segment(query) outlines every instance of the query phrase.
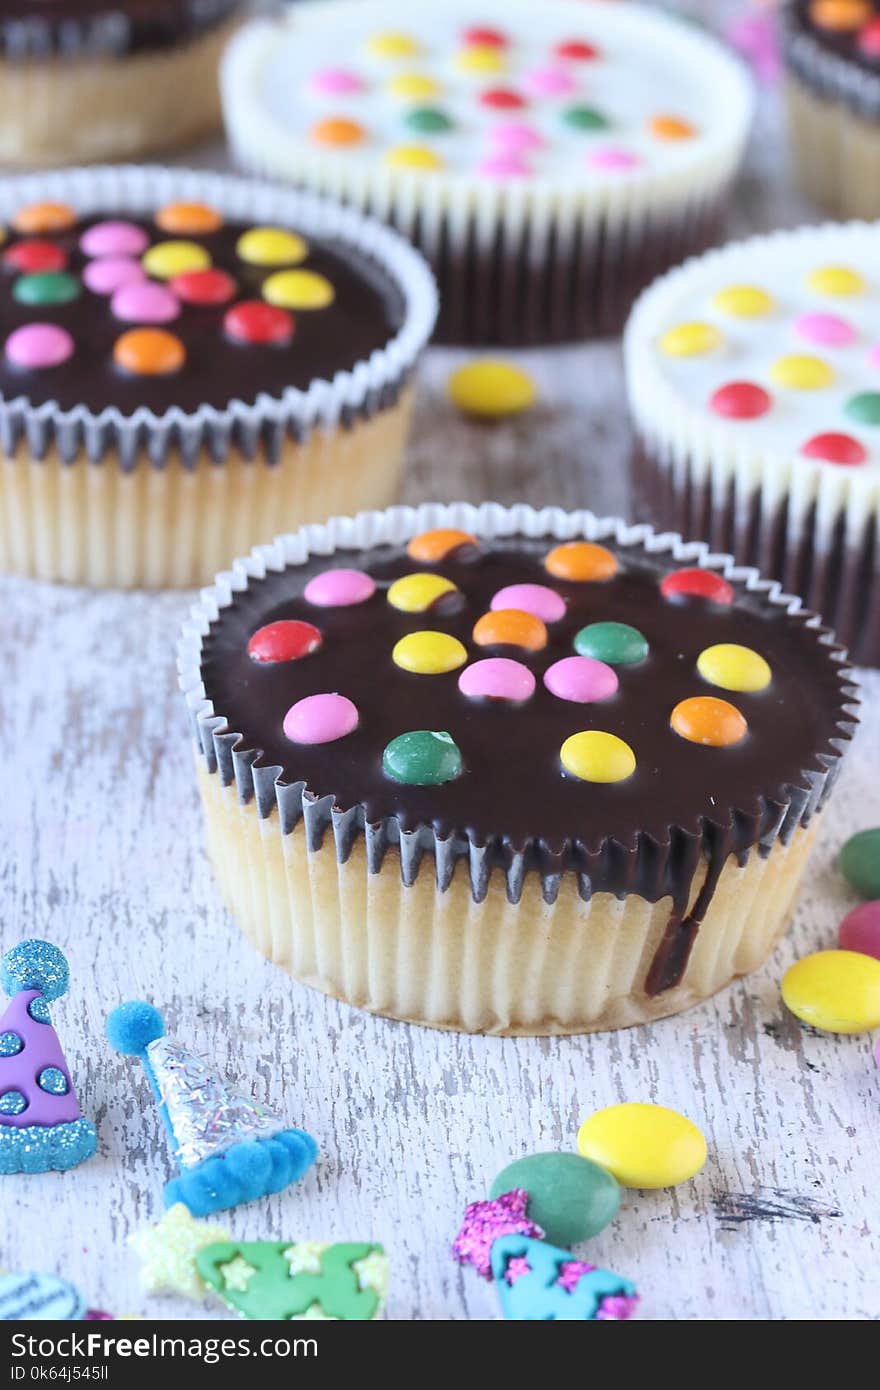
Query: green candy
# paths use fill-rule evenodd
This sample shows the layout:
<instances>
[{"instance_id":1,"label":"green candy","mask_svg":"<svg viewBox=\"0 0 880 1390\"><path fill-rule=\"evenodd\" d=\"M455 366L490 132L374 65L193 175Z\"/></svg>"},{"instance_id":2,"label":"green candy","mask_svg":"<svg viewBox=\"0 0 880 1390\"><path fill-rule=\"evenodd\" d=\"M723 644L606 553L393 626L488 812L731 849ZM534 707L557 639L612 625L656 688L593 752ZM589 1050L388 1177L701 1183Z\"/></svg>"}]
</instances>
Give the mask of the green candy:
<instances>
[{"instance_id":1,"label":"green candy","mask_svg":"<svg viewBox=\"0 0 880 1390\"><path fill-rule=\"evenodd\" d=\"M41 272L19 276L13 286L13 297L20 303L37 306L61 305L71 302L80 296L81 288L79 281L67 272Z\"/></svg>"},{"instance_id":2,"label":"green candy","mask_svg":"<svg viewBox=\"0 0 880 1390\"><path fill-rule=\"evenodd\" d=\"M591 624L579 630L574 639L574 648L579 655L601 661L612 666L625 666L639 663L647 657L649 648L647 641L641 632L628 624L608 621Z\"/></svg>"},{"instance_id":3,"label":"green candy","mask_svg":"<svg viewBox=\"0 0 880 1390\"><path fill-rule=\"evenodd\" d=\"M423 107L414 109L408 113L405 119L405 124L413 131L424 134L433 134L446 132L453 127L453 121L445 112L438 108Z\"/></svg>"},{"instance_id":4,"label":"green candy","mask_svg":"<svg viewBox=\"0 0 880 1390\"><path fill-rule=\"evenodd\" d=\"M388 1265L382 1246L365 1243L283 1242L211 1243L196 1254L196 1265L202 1280L243 1317L258 1320L372 1320L381 1312L387 1289Z\"/></svg>"},{"instance_id":5,"label":"green candy","mask_svg":"<svg viewBox=\"0 0 880 1390\"><path fill-rule=\"evenodd\" d=\"M880 899L880 827L861 831L849 839L842 848L838 863L841 872L851 886L863 897L869 900Z\"/></svg>"},{"instance_id":6,"label":"green candy","mask_svg":"<svg viewBox=\"0 0 880 1390\"><path fill-rule=\"evenodd\" d=\"M579 105L566 108L562 114L563 121L568 125L576 129L589 131L606 129L609 125L609 120L594 108Z\"/></svg>"},{"instance_id":7,"label":"green candy","mask_svg":"<svg viewBox=\"0 0 880 1390\"><path fill-rule=\"evenodd\" d=\"M386 774L398 782L410 785L429 786L440 785L455 779L461 774L463 766L461 752L448 732L419 730L405 733L392 740L386 747L383 756L383 767Z\"/></svg>"},{"instance_id":8,"label":"green candy","mask_svg":"<svg viewBox=\"0 0 880 1390\"><path fill-rule=\"evenodd\" d=\"M494 1180L490 1192L491 1200L516 1188L525 1190L529 1195L528 1216L544 1230L547 1241L553 1244L569 1247L600 1232L616 1215L620 1202L620 1188L615 1178L598 1164L571 1152L548 1152L523 1157L508 1165Z\"/></svg>"},{"instance_id":9,"label":"green candy","mask_svg":"<svg viewBox=\"0 0 880 1390\"><path fill-rule=\"evenodd\" d=\"M856 422L867 425L880 425L880 392L867 391L852 396L847 402L844 408L847 415Z\"/></svg>"}]
</instances>

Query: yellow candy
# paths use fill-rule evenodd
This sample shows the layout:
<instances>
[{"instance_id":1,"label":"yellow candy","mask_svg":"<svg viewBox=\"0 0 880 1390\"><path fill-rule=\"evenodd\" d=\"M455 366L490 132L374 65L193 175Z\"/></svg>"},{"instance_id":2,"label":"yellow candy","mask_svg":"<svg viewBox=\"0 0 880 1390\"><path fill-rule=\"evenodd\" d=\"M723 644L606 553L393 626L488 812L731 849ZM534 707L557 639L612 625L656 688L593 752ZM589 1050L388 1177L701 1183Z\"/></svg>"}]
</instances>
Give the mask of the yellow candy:
<instances>
[{"instance_id":1,"label":"yellow candy","mask_svg":"<svg viewBox=\"0 0 880 1390\"><path fill-rule=\"evenodd\" d=\"M455 670L467 660L467 653L463 644L451 635L436 631L424 630L409 634L397 642L392 653L393 662L404 669L417 674L440 674Z\"/></svg>"},{"instance_id":2,"label":"yellow candy","mask_svg":"<svg viewBox=\"0 0 880 1390\"><path fill-rule=\"evenodd\" d=\"M466 364L452 373L447 384L448 392L454 404L464 413L485 418L498 418L519 413L529 408L536 401L537 393L534 381L521 369L501 359L484 359Z\"/></svg>"},{"instance_id":3,"label":"yellow candy","mask_svg":"<svg viewBox=\"0 0 880 1390\"><path fill-rule=\"evenodd\" d=\"M456 592L456 586L449 580L439 575L424 573L415 573L396 580L390 587L387 593L388 602L397 609L404 612L422 612L432 607L438 599L447 594Z\"/></svg>"},{"instance_id":4,"label":"yellow candy","mask_svg":"<svg viewBox=\"0 0 880 1390\"><path fill-rule=\"evenodd\" d=\"M276 266L297 264L308 256L308 246L305 240L295 233L280 228L266 227L255 227L242 234L236 245L236 252L240 259L250 264L262 266Z\"/></svg>"},{"instance_id":5,"label":"yellow candy","mask_svg":"<svg viewBox=\"0 0 880 1390\"><path fill-rule=\"evenodd\" d=\"M730 287L717 293L714 298L713 305L719 311L735 317L749 318L763 316L771 312L774 307L774 301L769 294L757 286L739 285Z\"/></svg>"},{"instance_id":6,"label":"yellow candy","mask_svg":"<svg viewBox=\"0 0 880 1390\"><path fill-rule=\"evenodd\" d=\"M284 270L270 275L263 284L263 297L269 303L278 307L294 310L312 310L327 307L334 301L335 293L332 284L323 275L307 270Z\"/></svg>"},{"instance_id":7,"label":"yellow candy","mask_svg":"<svg viewBox=\"0 0 880 1390\"><path fill-rule=\"evenodd\" d=\"M143 269L150 275L160 279L170 279L180 274L206 269L211 266L211 258L207 250L197 243L183 240L174 240L157 243L145 252L142 258Z\"/></svg>"},{"instance_id":8,"label":"yellow candy","mask_svg":"<svg viewBox=\"0 0 880 1390\"><path fill-rule=\"evenodd\" d=\"M399 74L387 83L387 89L391 95L403 100L419 101L429 99L438 95L440 91L440 84L430 77L415 73Z\"/></svg>"},{"instance_id":9,"label":"yellow candy","mask_svg":"<svg viewBox=\"0 0 880 1390\"><path fill-rule=\"evenodd\" d=\"M782 998L789 1010L802 1021L821 1030L843 1034L865 1032L880 1026L880 959L849 950L827 950L811 954L792 965L782 980Z\"/></svg>"},{"instance_id":10,"label":"yellow candy","mask_svg":"<svg viewBox=\"0 0 880 1390\"><path fill-rule=\"evenodd\" d=\"M777 385L798 390L816 390L828 387L834 381L834 372L830 365L820 358L804 354L789 354L777 359L771 369L771 377Z\"/></svg>"},{"instance_id":11,"label":"yellow candy","mask_svg":"<svg viewBox=\"0 0 880 1390\"><path fill-rule=\"evenodd\" d=\"M389 31L373 35L367 42L366 47L368 53L375 57L388 58L399 58L412 56L418 49L418 44L412 37L402 32Z\"/></svg>"},{"instance_id":12,"label":"yellow candy","mask_svg":"<svg viewBox=\"0 0 880 1390\"><path fill-rule=\"evenodd\" d=\"M594 1113L582 1124L578 1133L578 1148L581 1155L595 1162L613 1174L620 1184L629 1188L656 1189L674 1186L692 1177L703 1167L707 1154L705 1139L699 1129L683 1115L660 1105L644 1103L624 1103L610 1106Z\"/></svg>"},{"instance_id":13,"label":"yellow candy","mask_svg":"<svg viewBox=\"0 0 880 1390\"><path fill-rule=\"evenodd\" d=\"M853 297L862 294L866 288L865 280L858 272L843 266L826 266L815 269L809 276L807 282L809 288L819 294L834 297Z\"/></svg>"},{"instance_id":14,"label":"yellow candy","mask_svg":"<svg viewBox=\"0 0 880 1390\"><path fill-rule=\"evenodd\" d=\"M752 649L738 644L724 643L708 647L701 652L697 660L698 673L710 684L729 691L742 692L755 692L765 689L771 680L771 668L763 657Z\"/></svg>"},{"instance_id":15,"label":"yellow candy","mask_svg":"<svg viewBox=\"0 0 880 1390\"><path fill-rule=\"evenodd\" d=\"M694 321L678 325L664 333L660 341L660 348L665 355L675 357L687 357L707 354L719 348L723 341L723 336L717 327L708 323Z\"/></svg>"},{"instance_id":16,"label":"yellow candy","mask_svg":"<svg viewBox=\"0 0 880 1390\"><path fill-rule=\"evenodd\" d=\"M560 751L560 759L565 770L581 780L593 783L613 783L624 780L632 774L636 766L635 756L629 744L615 735L597 730L588 730L571 735L563 744Z\"/></svg>"},{"instance_id":17,"label":"yellow candy","mask_svg":"<svg viewBox=\"0 0 880 1390\"><path fill-rule=\"evenodd\" d=\"M385 156L386 163L392 167L429 171L435 171L442 168L443 161L434 151L426 147L417 145L406 145L394 147L388 150Z\"/></svg>"},{"instance_id":18,"label":"yellow candy","mask_svg":"<svg viewBox=\"0 0 880 1390\"><path fill-rule=\"evenodd\" d=\"M489 45L470 45L460 51L456 58L456 65L461 71L478 74L489 73L495 73L503 70L505 63L504 57L497 47Z\"/></svg>"}]
</instances>

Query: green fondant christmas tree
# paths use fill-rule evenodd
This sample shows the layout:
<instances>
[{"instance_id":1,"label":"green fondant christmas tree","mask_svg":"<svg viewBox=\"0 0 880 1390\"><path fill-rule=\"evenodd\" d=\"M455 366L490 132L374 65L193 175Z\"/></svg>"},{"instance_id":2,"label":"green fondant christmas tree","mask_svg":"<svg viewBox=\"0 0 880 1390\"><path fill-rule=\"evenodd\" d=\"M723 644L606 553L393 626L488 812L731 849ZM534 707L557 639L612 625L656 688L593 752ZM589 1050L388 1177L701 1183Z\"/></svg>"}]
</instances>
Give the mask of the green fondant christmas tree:
<instances>
[{"instance_id":1,"label":"green fondant christmas tree","mask_svg":"<svg viewBox=\"0 0 880 1390\"><path fill-rule=\"evenodd\" d=\"M326 1243L313 1241L217 1243L201 1249L195 1260L202 1279L230 1306L250 1320L370 1320L379 1316L387 1293L388 1260L381 1246L367 1243Z\"/></svg>"}]
</instances>

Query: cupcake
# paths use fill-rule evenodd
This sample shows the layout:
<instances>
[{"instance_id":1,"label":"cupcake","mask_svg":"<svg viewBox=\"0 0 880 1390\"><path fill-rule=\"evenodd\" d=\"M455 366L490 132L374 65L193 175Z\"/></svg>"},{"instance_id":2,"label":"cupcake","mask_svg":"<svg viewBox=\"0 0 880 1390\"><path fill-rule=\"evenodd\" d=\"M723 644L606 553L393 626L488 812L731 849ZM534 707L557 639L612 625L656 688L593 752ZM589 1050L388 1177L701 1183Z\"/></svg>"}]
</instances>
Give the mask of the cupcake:
<instances>
[{"instance_id":1,"label":"cupcake","mask_svg":"<svg viewBox=\"0 0 880 1390\"><path fill-rule=\"evenodd\" d=\"M880 229L873 225L828 225L752 239L704 256L660 279L638 302L625 332L625 357L629 400L638 438L636 466L639 515L733 553L739 563L754 565L798 595L834 629L856 663L880 665Z\"/></svg>"},{"instance_id":2,"label":"cupcake","mask_svg":"<svg viewBox=\"0 0 880 1390\"><path fill-rule=\"evenodd\" d=\"M391 222L428 256L441 286L440 339L465 343L539 344L619 332L634 295L660 271L712 241L744 148L753 103L750 85L738 62L702 31L656 11L631 4L517 0L455 0L415 7L396 0L337 0L294 8L287 16L249 23L226 52L221 78L225 117L234 152L254 170L334 195Z\"/></svg>"},{"instance_id":3,"label":"cupcake","mask_svg":"<svg viewBox=\"0 0 880 1390\"><path fill-rule=\"evenodd\" d=\"M301 194L216 175L152 168L108 167L1 181L0 216L8 228L0 252L0 449L0 569L40 578L107 587L199 585L279 525L319 521L351 505L386 505L395 495L411 401L413 369L435 323L436 293L427 266L397 235L352 211Z\"/></svg>"},{"instance_id":4,"label":"cupcake","mask_svg":"<svg viewBox=\"0 0 880 1390\"><path fill-rule=\"evenodd\" d=\"M230 911L253 946L299 979L361 1008L428 1025L494 1033L566 1033L626 1026L680 1011L760 964L787 923L807 855L852 728L852 693L838 648L795 598L703 546L580 512L456 504L371 513L279 538L221 576L194 610L180 649L181 683L191 712L210 857Z\"/></svg>"},{"instance_id":5,"label":"cupcake","mask_svg":"<svg viewBox=\"0 0 880 1390\"><path fill-rule=\"evenodd\" d=\"M23 0L0 0L0 163L28 167L133 157L186 144L212 132L220 122L217 70L222 50L235 28L243 8L239 0Z\"/></svg>"},{"instance_id":6,"label":"cupcake","mask_svg":"<svg viewBox=\"0 0 880 1390\"><path fill-rule=\"evenodd\" d=\"M789 0L782 14L782 48L786 77L785 92L796 177L803 192L825 209L840 217L877 218L880 214L880 4L875 0Z\"/></svg>"}]
</instances>

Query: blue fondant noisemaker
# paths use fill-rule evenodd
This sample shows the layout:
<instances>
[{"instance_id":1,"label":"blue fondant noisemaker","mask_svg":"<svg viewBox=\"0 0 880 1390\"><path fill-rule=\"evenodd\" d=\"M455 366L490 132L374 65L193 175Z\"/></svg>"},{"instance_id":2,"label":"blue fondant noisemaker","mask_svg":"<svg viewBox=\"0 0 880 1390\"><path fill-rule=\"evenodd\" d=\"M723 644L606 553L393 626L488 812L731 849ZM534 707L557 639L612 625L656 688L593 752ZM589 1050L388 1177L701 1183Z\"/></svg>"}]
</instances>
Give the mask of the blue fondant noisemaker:
<instances>
[{"instance_id":1,"label":"blue fondant noisemaker","mask_svg":"<svg viewBox=\"0 0 880 1390\"><path fill-rule=\"evenodd\" d=\"M491 1269L504 1318L512 1320L626 1320L632 1317L638 1300L635 1287L629 1280L575 1258L569 1250L554 1246L545 1241L519 1234L506 1234L495 1240L491 1248Z\"/></svg>"},{"instance_id":2,"label":"blue fondant noisemaker","mask_svg":"<svg viewBox=\"0 0 880 1390\"><path fill-rule=\"evenodd\" d=\"M49 942L34 938L23 941L5 953L0 964L0 984L13 999L0 1020L0 1175L68 1170L94 1155L97 1145L96 1127L82 1116L60 1043L52 1026L48 1005L65 994L69 979L68 963L62 952Z\"/></svg>"},{"instance_id":3,"label":"blue fondant noisemaker","mask_svg":"<svg viewBox=\"0 0 880 1390\"><path fill-rule=\"evenodd\" d=\"M123 1054L140 1056L181 1168L181 1175L165 1184L166 1206L182 1203L198 1218L279 1192L303 1176L317 1156L317 1144L306 1132L288 1126L276 1115L253 1099L229 1087L204 1061L166 1036L162 1016L151 1004L131 1000L115 1009L107 1019L107 1035L112 1045Z\"/></svg>"}]
</instances>

